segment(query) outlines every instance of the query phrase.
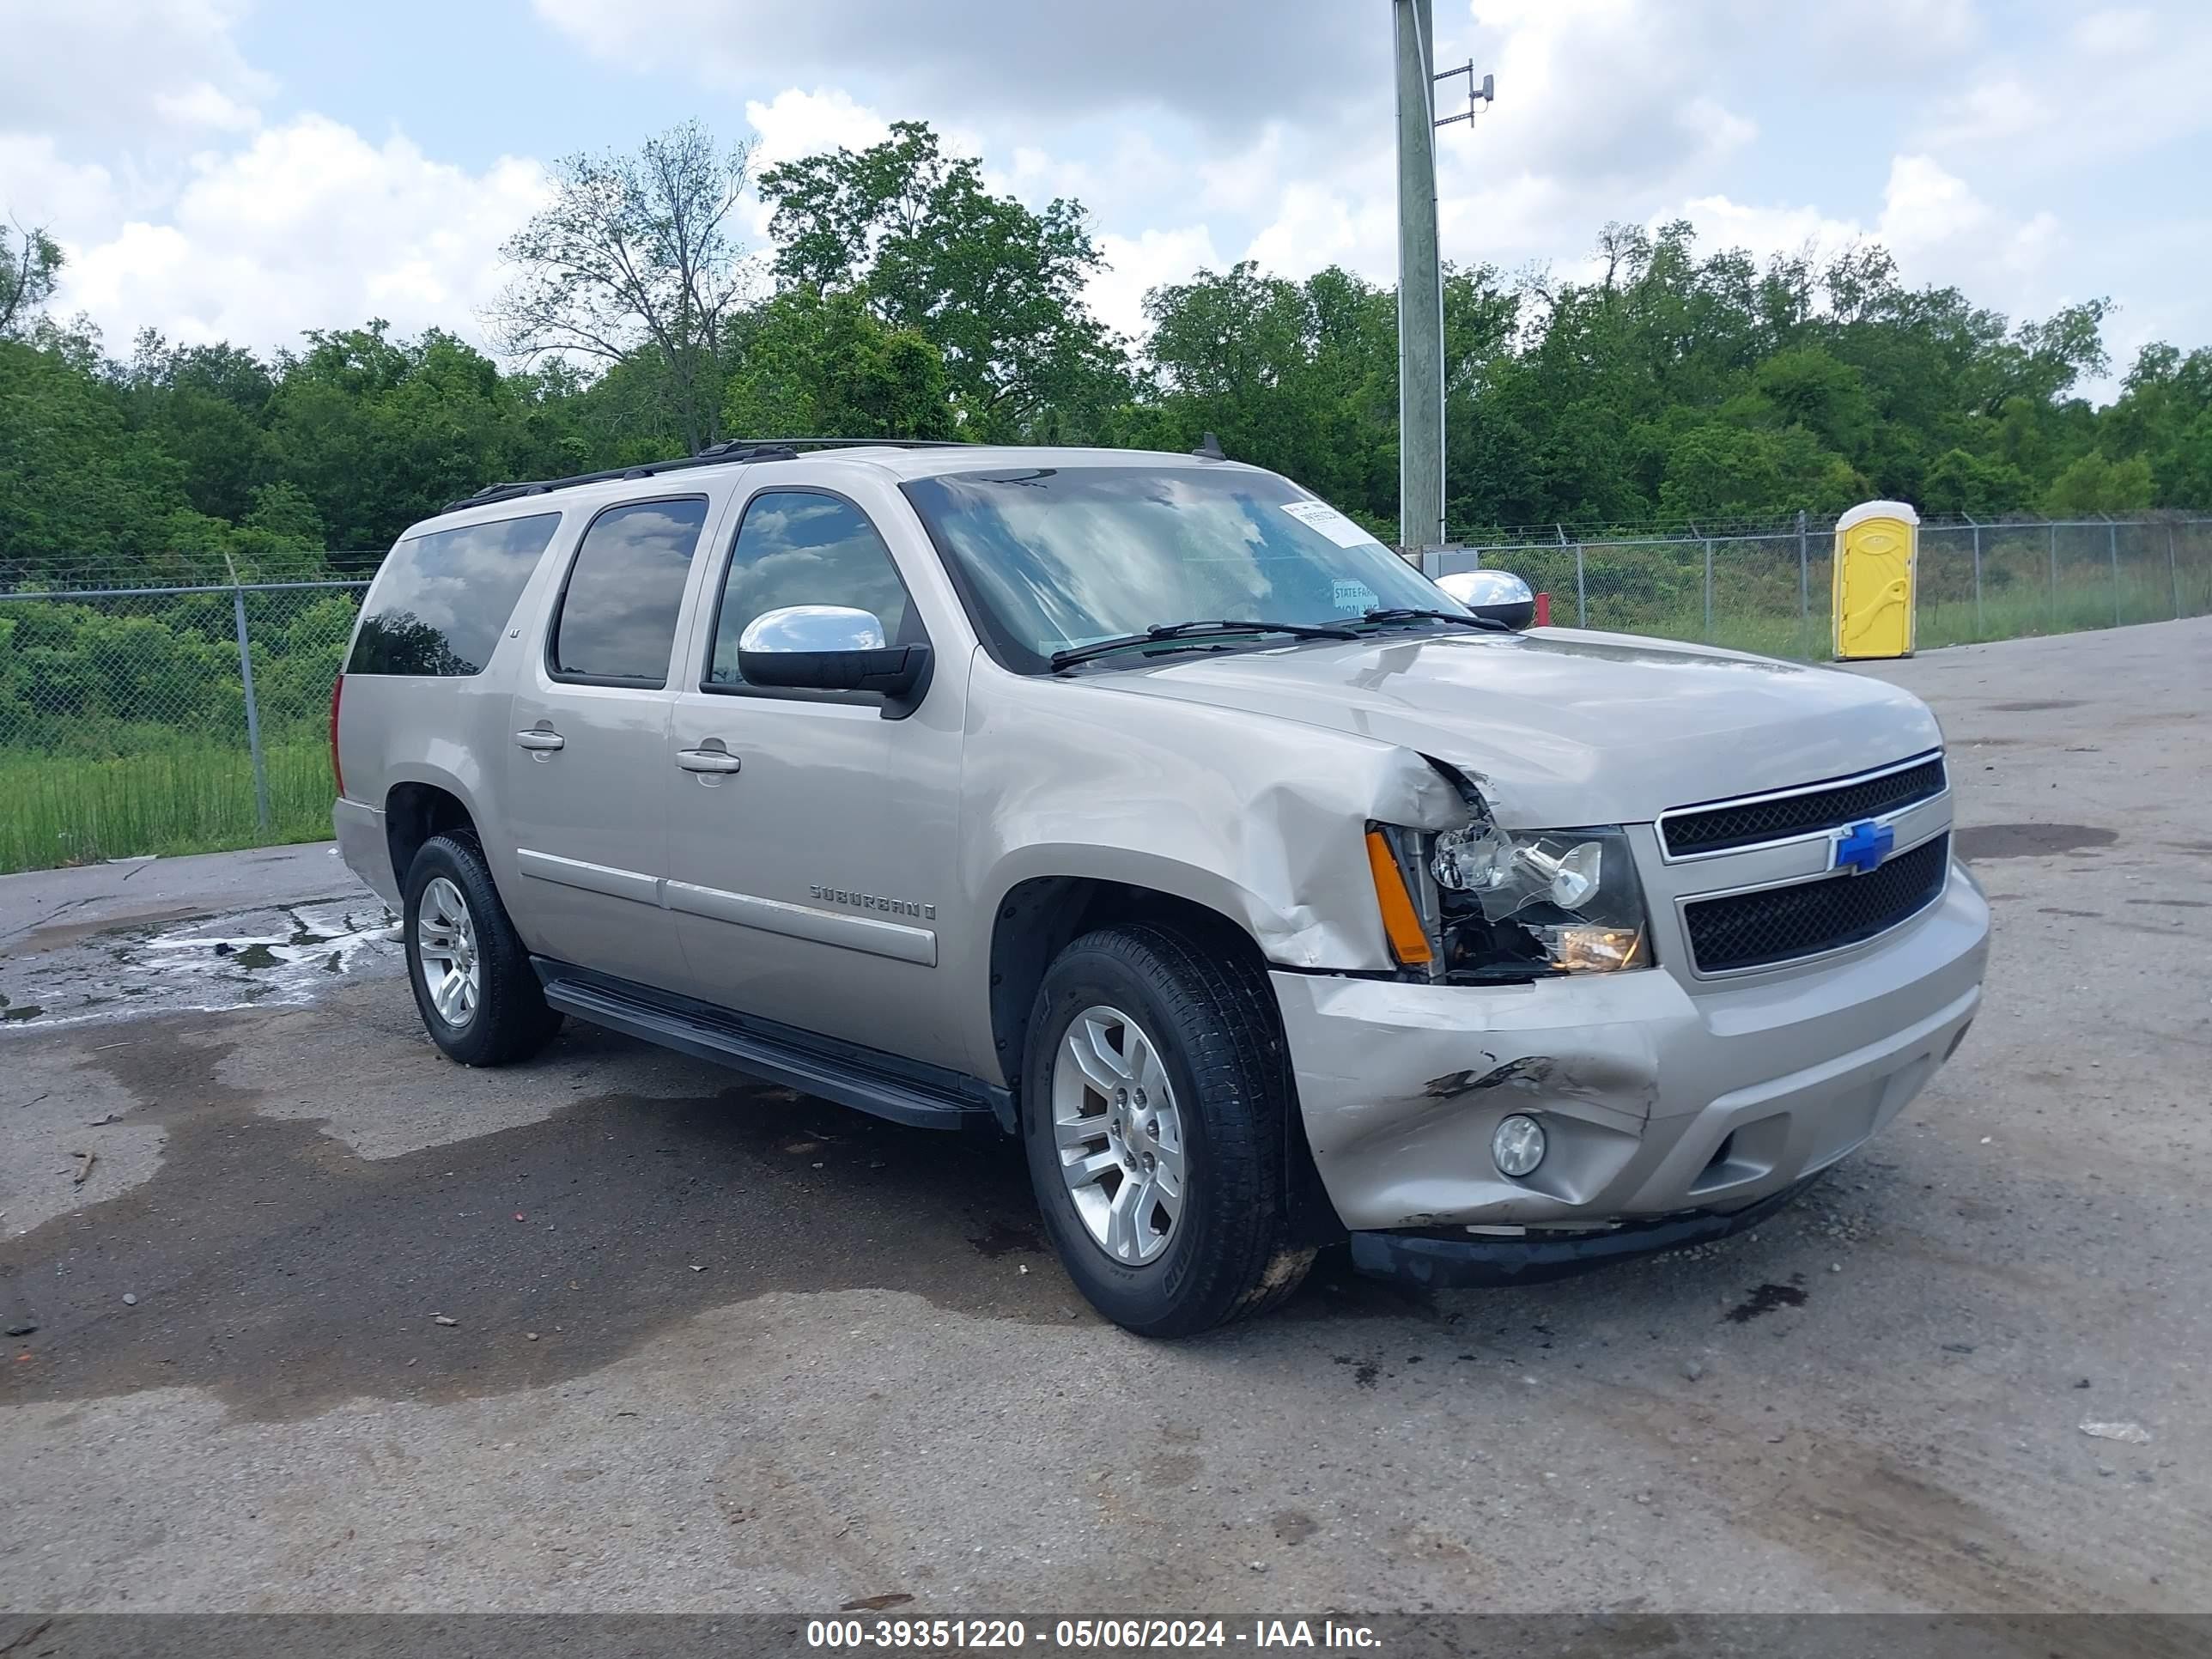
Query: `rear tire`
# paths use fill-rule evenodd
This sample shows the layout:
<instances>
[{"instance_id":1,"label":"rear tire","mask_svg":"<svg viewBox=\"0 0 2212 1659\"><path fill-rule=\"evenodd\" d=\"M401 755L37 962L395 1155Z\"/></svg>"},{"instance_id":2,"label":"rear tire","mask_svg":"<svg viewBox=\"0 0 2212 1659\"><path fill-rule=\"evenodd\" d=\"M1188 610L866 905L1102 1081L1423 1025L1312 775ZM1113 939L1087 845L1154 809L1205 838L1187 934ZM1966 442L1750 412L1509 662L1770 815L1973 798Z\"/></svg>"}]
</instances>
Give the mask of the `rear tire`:
<instances>
[{"instance_id":1,"label":"rear tire","mask_svg":"<svg viewBox=\"0 0 2212 1659\"><path fill-rule=\"evenodd\" d=\"M1023 1133L1032 1181L1048 1232L1067 1273L1098 1312L1135 1334L1159 1338L1188 1335L1276 1306L1302 1282L1315 1252L1289 1246L1285 1221L1285 1116L1297 1109L1271 990L1257 966L1170 927L1141 924L1097 930L1071 943L1046 972L1029 1028L1023 1074Z\"/></svg>"},{"instance_id":2,"label":"rear tire","mask_svg":"<svg viewBox=\"0 0 2212 1659\"><path fill-rule=\"evenodd\" d=\"M404 942L410 985L424 1027L441 1051L461 1065L497 1066L528 1058L542 1049L559 1029L562 1017L548 1003L474 839L442 834L423 843L408 872L404 896Z\"/></svg>"}]
</instances>

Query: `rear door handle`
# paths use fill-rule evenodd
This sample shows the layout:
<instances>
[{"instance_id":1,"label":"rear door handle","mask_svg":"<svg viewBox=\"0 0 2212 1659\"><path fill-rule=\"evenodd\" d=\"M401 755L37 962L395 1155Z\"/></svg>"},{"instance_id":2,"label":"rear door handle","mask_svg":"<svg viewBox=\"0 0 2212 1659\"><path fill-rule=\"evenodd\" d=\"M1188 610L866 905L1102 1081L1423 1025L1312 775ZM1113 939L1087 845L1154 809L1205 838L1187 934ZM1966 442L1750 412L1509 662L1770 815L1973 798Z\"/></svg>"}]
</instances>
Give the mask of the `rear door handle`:
<instances>
[{"instance_id":1,"label":"rear door handle","mask_svg":"<svg viewBox=\"0 0 2212 1659\"><path fill-rule=\"evenodd\" d=\"M681 750L677 754L677 763L680 768L690 772L704 774L736 774L741 770L741 757L719 747Z\"/></svg>"},{"instance_id":2,"label":"rear door handle","mask_svg":"<svg viewBox=\"0 0 2212 1659\"><path fill-rule=\"evenodd\" d=\"M558 750L563 748L565 740L561 734L549 729L537 728L518 732L515 735L515 741L519 747L528 750L544 751Z\"/></svg>"}]
</instances>

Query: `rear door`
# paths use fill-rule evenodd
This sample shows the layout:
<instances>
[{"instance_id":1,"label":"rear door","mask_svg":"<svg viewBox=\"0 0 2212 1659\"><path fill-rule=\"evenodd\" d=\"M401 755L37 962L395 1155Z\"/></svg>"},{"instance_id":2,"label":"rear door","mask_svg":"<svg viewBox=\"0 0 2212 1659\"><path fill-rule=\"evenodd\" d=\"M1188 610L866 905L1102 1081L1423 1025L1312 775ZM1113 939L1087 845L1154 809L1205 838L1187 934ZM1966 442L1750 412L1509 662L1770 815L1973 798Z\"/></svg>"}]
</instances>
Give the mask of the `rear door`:
<instances>
[{"instance_id":1,"label":"rear door","mask_svg":"<svg viewBox=\"0 0 2212 1659\"><path fill-rule=\"evenodd\" d=\"M535 950L560 960L665 989L677 988L678 947L659 890L667 868L666 784L672 659L690 600L692 564L714 503L703 490L621 502L599 509L585 529L517 682L509 722L506 806L522 885L520 922Z\"/></svg>"}]
</instances>

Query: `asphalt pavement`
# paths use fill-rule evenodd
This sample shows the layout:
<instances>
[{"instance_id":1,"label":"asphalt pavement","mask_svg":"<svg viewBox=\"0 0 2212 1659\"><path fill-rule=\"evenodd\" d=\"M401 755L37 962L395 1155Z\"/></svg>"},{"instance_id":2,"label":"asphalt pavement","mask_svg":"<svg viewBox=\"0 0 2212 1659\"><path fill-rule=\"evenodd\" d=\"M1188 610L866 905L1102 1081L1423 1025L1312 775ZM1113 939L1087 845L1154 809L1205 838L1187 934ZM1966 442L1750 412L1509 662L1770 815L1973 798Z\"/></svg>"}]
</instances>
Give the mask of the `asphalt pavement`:
<instances>
[{"instance_id":1,"label":"asphalt pavement","mask_svg":"<svg viewBox=\"0 0 2212 1659\"><path fill-rule=\"evenodd\" d=\"M575 1024L537 1062L498 1073L455 1068L422 1035L382 908L322 846L0 878L0 1610L830 1610L869 1597L911 1613L1284 1609L2212 1611L2211 1297L2212 619L1945 651L1869 670L1928 696L1946 725L1966 854L1998 918L1986 1007L1957 1058L1899 1121L1800 1204L1741 1237L1535 1288L1417 1297L1326 1267L1282 1314L1179 1345L1136 1340L1092 1316L1042 1246L1019 1158L1011 1146L898 1127Z\"/></svg>"}]
</instances>

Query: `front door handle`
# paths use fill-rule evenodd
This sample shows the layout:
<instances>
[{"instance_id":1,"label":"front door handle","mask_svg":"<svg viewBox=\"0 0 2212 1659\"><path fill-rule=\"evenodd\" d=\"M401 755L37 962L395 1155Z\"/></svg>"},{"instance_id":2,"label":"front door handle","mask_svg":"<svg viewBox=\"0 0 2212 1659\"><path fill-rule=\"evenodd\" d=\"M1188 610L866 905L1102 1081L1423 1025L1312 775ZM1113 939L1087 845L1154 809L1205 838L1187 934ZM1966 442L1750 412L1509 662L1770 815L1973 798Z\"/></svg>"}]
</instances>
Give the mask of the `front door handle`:
<instances>
[{"instance_id":1,"label":"front door handle","mask_svg":"<svg viewBox=\"0 0 2212 1659\"><path fill-rule=\"evenodd\" d=\"M518 732L515 735L515 741L519 747L528 750L539 751L558 750L563 748L565 740L561 734L550 729L540 727Z\"/></svg>"},{"instance_id":2,"label":"front door handle","mask_svg":"<svg viewBox=\"0 0 2212 1659\"><path fill-rule=\"evenodd\" d=\"M720 746L680 750L677 754L677 765L688 771L702 774L736 774L741 770L741 758Z\"/></svg>"}]
</instances>

